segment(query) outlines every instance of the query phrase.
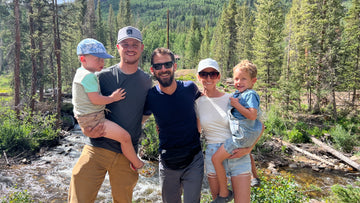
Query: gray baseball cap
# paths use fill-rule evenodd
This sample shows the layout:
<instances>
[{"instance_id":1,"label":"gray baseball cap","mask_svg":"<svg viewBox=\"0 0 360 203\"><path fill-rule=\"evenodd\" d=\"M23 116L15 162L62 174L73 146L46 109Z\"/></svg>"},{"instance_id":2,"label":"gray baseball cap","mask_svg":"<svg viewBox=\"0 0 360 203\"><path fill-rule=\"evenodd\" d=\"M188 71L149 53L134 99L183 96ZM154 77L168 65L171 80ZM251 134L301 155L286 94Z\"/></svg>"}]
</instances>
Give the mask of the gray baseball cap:
<instances>
[{"instance_id":1,"label":"gray baseball cap","mask_svg":"<svg viewBox=\"0 0 360 203\"><path fill-rule=\"evenodd\" d=\"M117 43L119 43L124 40L130 38L136 39L137 40L141 42L142 42L142 36L140 31L136 28L131 26L126 26L128 27L121 28L118 33L118 38Z\"/></svg>"}]
</instances>

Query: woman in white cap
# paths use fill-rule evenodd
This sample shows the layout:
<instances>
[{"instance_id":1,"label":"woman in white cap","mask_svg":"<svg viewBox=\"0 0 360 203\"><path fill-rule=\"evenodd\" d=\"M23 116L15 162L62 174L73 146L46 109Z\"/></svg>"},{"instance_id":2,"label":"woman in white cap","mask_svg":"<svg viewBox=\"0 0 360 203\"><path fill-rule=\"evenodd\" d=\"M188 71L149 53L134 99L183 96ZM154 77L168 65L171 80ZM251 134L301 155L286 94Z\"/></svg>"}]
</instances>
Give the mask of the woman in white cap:
<instances>
[{"instance_id":1,"label":"woman in white cap","mask_svg":"<svg viewBox=\"0 0 360 203\"><path fill-rule=\"evenodd\" d=\"M233 193L230 189L228 196L224 197L219 196L219 184L212 161L212 156L228 138L232 136L229 126L229 122L227 112L228 111L231 94L222 92L217 89L217 84L221 78L219 65L216 61L210 58L199 61L197 73L197 77L204 89L202 94L205 94L196 100L196 109L198 118L199 130L202 130L206 140L207 145L205 155L205 168L212 196L215 202L229 202L234 198L235 202L250 202L250 184L251 164L250 153L253 147L253 146L246 148L236 149L236 153L229 159L226 159L223 164L228 176L230 176L232 185Z\"/></svg>"}]
</instances>

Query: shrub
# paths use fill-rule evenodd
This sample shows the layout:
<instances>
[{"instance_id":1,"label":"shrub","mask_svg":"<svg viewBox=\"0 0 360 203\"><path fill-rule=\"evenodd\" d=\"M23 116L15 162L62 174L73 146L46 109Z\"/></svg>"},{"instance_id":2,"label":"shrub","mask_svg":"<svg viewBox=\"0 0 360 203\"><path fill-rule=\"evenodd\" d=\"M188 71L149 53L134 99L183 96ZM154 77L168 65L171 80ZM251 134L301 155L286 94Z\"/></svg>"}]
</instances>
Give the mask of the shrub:
<instances>
[{"instance_id":1,"label":"shrub","mask_svg":"<svg viewBox=\"0 0 360 203\"><path fill-rule=\"evenodd\" d=\"M260 176L262 185L256 188L251 188L251 202L262 202L260 203L269 202L290 202L294 203L301 202L305 202L306 196L297 185L293 178L289 177L287 178L280 176L272 177Z\"/></svg>"},{"instance_id":2,"label":"shrub","mask_svg":"<svg viewBox=\"0 0 360 203\"><path fill-rule=\"evenodd\" d=\"M350 185L348 185L345 187L344 187L337 184L331 187L332 195L331 194L333 200L337 200L337 202L360 202L360 188L358 187L354 187ZM358 184L360 183L359 181Z\"/></svg>"},{"instance_id":3,"label":"shrub","mask_svg":"<svg viewBox=\"0 0 360 203\"><path fill-rule=\"evenodd\" d=\"M12 193L7 195L7 196L2 197L1 202L2 203L22 203L27 202L25 203L35 202L32 198L30 194L29 195L26 189L25 191L15 192Z\"/></svg>"},{"instance_id":4,"label":"shrub","mask_svg":"<svg viewBox=\"0 0 360 203\"><path fill-rule=\"evenodd\" d=\"M294 127L287 135L287 139L288 137L289 142L296 143L302 143L307 142L309 141L309 137L304 134Z\"/></svg>"},{"instance_id":5,"label":"shrub","mask_svg":"<svg viewBox=\"0 0 360 203\"><path fill-rule=\"evenodd\" d=\"M140 151L143 158L150 160L157 160L159 155L158 149L159 145L159 141L156 123L155 122L155 118L151 115L145 124L144 131L145 137L142 138L141 143Z\"/></svg>"},{"instance_id":6,"label":"shrub","mask_svg":"<svg viewBox=\"0 0 360 203\"><path fill-rule=\"evenodd\" d=\"M353 135L349 132L351 131L347 131L340 125L338 124L334 127L336 128L331 129L330 134L334 142L334 147L345 152L350 152L352 151L354 146L356 146L358 141L357 140L358 135Z\"/></svg>"},{"instance_id":7,"label":"shrub","mask_svg":"<svg viewBox=\"0 0 360 203\"><path fill-rule=\"evenodd\" d=\"M1 115L4 115L0 119L0 150L5 150L10 156L18 154L24 152L33 153L37 151L43 146L52 146L57 143L57 138L59 135L59 130L55 129L55 115L43 116L39 113L31 114L29 110L23 110L21 113L20 119L17 119L14 111L7 107L2 107L0 110Z\"/></svg>"},{"instance_id":8,"label":"shrub","mask_svg":"<svg viewBox=\"0 0 360 203\"><path fill-rule=\"evenodd\" d=\"M317 127L314 127L307 130L307 132L308 134L317 137L315 138L320 138L323 134L322 130L321 129Z\"/></svg>"},{"instance_id":9,"label":"shrub","mask_svg":"<svg viewBox=\"0 0 360 203\"><path fill-rule=\"evenodd\" d=\"M188 74L181 76L177 78L177 80L186 81L195 81L193 82L197 81L196 75L194 74Z\"/></svg>"},{"instance_id":10,"label":"shrub","mask_svg":"<svg viewBox=\"0 0 360 203\"><path fill-rule=\"evenodd\" d=\"M265 122L266 130L265 128L265 133L268 134L276 135L281 136L279 135L284 135L287 133L285 133L288 128L288 123L283 119L281 115L282 115L280 111L274 107L272 107L266 114L267 118Z\"/></svg>"}]
</instances>

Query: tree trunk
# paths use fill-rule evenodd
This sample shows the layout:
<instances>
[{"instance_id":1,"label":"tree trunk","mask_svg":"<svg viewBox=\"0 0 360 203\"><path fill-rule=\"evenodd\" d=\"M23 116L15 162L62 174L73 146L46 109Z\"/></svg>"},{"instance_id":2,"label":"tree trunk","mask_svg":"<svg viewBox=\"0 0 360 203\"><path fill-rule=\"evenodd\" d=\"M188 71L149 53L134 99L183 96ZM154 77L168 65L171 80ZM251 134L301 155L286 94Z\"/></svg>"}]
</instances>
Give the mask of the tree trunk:
<instances>
[{"instance_id":1,"label":"tree trunk","mask_svg":"<svg viewBox=\"0 0 360 203\"><path fill-rule=\"evenodd\" d=\"M30 108L32 112L33 113L35 109L35 99L37 83L37 73L36 54L36 48L35 41L34 24L33 15L32 0L30 0L29 5L29 26L30 34L31 52L32 72L31 88L30 97Z\"/></svg>"},{"instance_id":2,"label":"tree trunk","mask_svg":"<svg viewBox=\"0 0 360 203\"><path fill-rule=\"evenodd\" d=\"M59 35L59 30L58 15L57 4L57 0L53 0L53 22L54 48L55 53L57 68L57 87L56 92L57 90L56 105L57 112L56 119L57 117L56 127L60 129L61 121L61 103L62 93L61 89L62 85L61 78L61 53L60 55L61 47Z\"/></svg>"},{"instance_id":3,"label":"tree trunk","mask_svg":"<svg viewBox=\"0 0 360 203\"><path fill-rule=\"evenodd\" d=\"M289 41L287 53L287 60L286 69L285 78L287 85L290 81L289 82L290 70L290 54L291 38L291 33L289 33ZM286 99L285 97L286 105L286 110L289 110L290 108L290 95L288 94L285 95Z\"/></svg>"},{"instance_id":4,"label":"tree trunk","mask_svg":"<svg viewBox=\"0 0 360 203\"><path fill-rule=\"evenodd\" d=\"M44 101L44 84L43 80L44 68L44 60L43 53L44 55L43 46L43 42L41 36L39 39L39 51L40 49L39 56L39 75L38 79L39 85L39 101L42 102Z\"/></svg>"},{"instance_id":5,"label":"tree trunk","mask_svg":"<svg viewBox=\"0 0 360 203\"><path fill-rule=\"evenodd\" d=\"M3 70L3 52L0 48L0 72L4 71ZM4 39L0 38L0 47L4 46L3 45L3 40Z\"/></svg>"},{"instance_id":6,"label":"tree trunk","mask_svg":"<svg viewBox=\"0 0 360 203\"><path fill-rule=\"evenodd\" d=\"M357 51L356 64L355 71L354 84L358 84L358 79L359 75L355 74L359 72L359 65L360 61L359 63L360 53L360 47L357 47ZM354 85L353 90L352 105L354 109L356 109L355 102L357 97L356 93L357 87L355 86Z\"/></svg>"},{"instance_id":7,"label":"tree trunk","mask_svg":"<svg viewBox=\"0 0 360 203\"><path fill-rule=\"evenodd\" d=\"M15 26L15 57L14 76L14 104L16 113L19 118L19 114L20 94L20 50L21 46L20 37L20 19L19 4L19 0L14 0L14 6Z\"/></svg>"}]
</instances>

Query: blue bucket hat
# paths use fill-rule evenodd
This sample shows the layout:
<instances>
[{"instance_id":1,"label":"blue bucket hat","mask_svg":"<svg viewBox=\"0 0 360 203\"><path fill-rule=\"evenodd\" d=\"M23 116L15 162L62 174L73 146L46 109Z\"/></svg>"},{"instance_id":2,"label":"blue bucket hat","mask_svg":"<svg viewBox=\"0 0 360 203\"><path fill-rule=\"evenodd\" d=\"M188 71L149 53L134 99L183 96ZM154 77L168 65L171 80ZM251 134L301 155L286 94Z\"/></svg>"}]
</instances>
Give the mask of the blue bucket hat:
<instances>
[{"instance_id":1,"label":"blue bucket hat","mask_svg":"<svg viewBox=\"0 0 360 203\"><path fill-rule=\"evenodd\" d=\"M88 54L101 58L114 58L113 56L108 54L103 44L100 42L96 40L91 38L88 38L83 40L78 44L77 49L77 55L83 55Z\"/></svg>"}]
</instances>

